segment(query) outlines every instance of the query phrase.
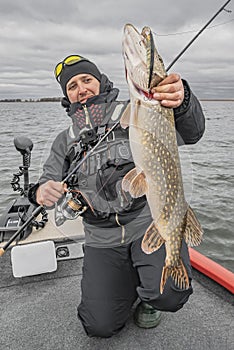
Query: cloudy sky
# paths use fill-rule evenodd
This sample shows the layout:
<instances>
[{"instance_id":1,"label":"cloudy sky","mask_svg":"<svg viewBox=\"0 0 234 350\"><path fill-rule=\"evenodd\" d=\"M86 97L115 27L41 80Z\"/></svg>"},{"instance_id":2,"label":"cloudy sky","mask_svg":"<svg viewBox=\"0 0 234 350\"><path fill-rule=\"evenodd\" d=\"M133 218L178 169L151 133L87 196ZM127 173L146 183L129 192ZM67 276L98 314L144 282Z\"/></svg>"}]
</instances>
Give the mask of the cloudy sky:
<instances>
[{"instance_id":1,"label":"cloudy sky","mask_svg":"<svg viewBox=\"0 0 234 350\"><path fill-rule=\"evenodd\" d=\"M0 99L9 98L33 98L61 96L59 87L53 76L53 71L55 64L68 55L77 53L87 57L95 62L99 67L122 91L121 96L125 97L127 93L121 48L122 32L125 23L133 23L139 30L145 25L150 26L153 31L156 45L167 67L174 58L187 44L192 38L219 9L226 0L161 0L89 0L85 1L71 0L0 0ZM232 0L225 8L233 12L222 11L219 15L172 68L169 72L176 72L189 81L193 90L199 98L234 98L234 3Z\"/></svg>"}]
</instances>

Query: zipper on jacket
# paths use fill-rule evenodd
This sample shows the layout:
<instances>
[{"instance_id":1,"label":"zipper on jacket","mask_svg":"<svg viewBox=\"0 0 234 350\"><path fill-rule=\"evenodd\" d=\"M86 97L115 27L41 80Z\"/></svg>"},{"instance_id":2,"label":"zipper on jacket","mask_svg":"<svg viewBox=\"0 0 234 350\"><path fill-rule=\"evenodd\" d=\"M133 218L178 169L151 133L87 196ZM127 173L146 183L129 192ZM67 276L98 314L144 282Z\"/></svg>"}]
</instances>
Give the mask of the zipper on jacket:
<instances>
[{"instance_id":1,"label":"zipper on jacket","mask_svg":"<svg viewBox=\"0 0 234 350\"><path fill-rule=\"evenodd\" d=\"M86 125L89 125L92 129L92 124L91 123L89 114L87 106L84 104L83 107L85 115L86 123Z\"/></svg>"},{"instance_id":2,"label":"zipper on jacket","mask_svg":"<svg viewBox=\"0 0 234 350\"><path fill-rule=\"evenodd\" d=\"M125 241L125 229L124 225L121 225L119 221L118 215L116 212L115 219L116 221L119 226L121 226L122 232L121 243L122 245Z\"/></svg>"}]
</instances>

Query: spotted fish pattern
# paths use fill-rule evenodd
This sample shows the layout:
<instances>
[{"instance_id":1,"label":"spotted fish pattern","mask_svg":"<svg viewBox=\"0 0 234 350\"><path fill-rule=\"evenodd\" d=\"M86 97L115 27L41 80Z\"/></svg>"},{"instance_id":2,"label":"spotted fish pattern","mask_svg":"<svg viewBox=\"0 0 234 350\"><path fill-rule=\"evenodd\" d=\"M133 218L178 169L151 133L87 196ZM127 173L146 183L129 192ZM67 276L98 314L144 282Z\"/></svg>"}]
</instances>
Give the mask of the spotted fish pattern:
<instances>
[{"instance_id":1,"label":"spotted fish pattern","mask_svg":"<svg viewBox=\"0 0 234 350\"><path fill-rule=\"evenodd\" d=\"M151 30L145 26L140 34L133 25L127 24L124 29L123 44L123 53L131 101L121 120L121 125L129 128L129 135L131 150L136 167L126 174L122 183L123 190L130 193L134 197L146 195L153 221L147 229L142 242L142 249L147 254L153 253L165 243L166 255L165 262L162 273L160 288L162 294L167 280L170 275L176 286L181 289L189 289L189 278L180 255L183 238L188 245L199 245L202 239L202 228L193 211L186 201L184 193L179 155L175 127L173 109L162 107L160 103L152 99L150 92L151 88L157 85L166 75L164 64L155 47Z\"/></svg>"}]
</instances>

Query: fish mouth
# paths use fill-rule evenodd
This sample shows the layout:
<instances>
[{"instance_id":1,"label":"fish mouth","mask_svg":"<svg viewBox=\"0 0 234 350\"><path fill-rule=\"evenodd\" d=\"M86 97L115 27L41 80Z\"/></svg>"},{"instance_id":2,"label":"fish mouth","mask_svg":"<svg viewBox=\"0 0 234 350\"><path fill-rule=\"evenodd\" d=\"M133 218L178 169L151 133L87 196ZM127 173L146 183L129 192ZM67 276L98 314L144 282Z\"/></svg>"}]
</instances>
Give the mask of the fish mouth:
<instances>
[{"instance_id":1,"label":"fish mouth","mask_svg":"<svg viewBox=\"0 0 234 350\"><path fill-rule=\"evenodd\" d=\"M146 37L143 33L139 33L131 24L127 24L124 29L123 48L124 57L126 65L125 64L126 70L126 75L131 78L132 83L133 83L137 90L144 90L146 93L149 87L150 79L148 64L147 59L147 51L146 47L147 43L146 41Z\"/></svg>"},{"instance_id":2,"label":"fish mouth","mask_svg":"<svg viewBox=\"0 0 234 350\"><path fill-rule=\"evenodd\" d=\"M136 92L144 98L148 100L152 100L153 99L153 95L149 89L147 90L144 89L138 85L132 80L131 79L133 87L135 88Z\"/></svg>"},{"instance_id":3,"label":"fish mouth","mask_svg":"<svg viewBox=\"0 0 234 350\"><path fill-rule=\"evenodd\" d=\"M125 63L126 72L126 76L131 83L132 86L138 94L142 95L146 98L151 100L153 98L153 94L151 93L151 89L159 84L163 79L166 76L162 70L162 62L160 62L154 43L152 32L150 28L145 26L140 33L134 26L130 24L126 24L124 28L123 47L123 52Z\"/></svg>"}]
</instances>

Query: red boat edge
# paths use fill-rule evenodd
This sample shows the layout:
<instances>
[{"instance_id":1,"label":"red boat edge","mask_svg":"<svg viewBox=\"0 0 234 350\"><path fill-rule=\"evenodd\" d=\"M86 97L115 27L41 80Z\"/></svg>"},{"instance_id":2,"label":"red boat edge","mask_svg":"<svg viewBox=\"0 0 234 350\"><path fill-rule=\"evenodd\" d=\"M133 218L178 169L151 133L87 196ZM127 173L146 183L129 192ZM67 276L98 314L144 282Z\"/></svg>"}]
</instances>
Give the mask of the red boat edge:
<instances>
[{"instance_id":1,"label":"red boat edge","mask_svg":"<svg viewBox=\"0 0 234 350\"><path fill-rule=\"evenodd\" d=\"M194 249L193 248L189 248L190 259L192 267L213 280L225 288L233 294L234 294L234 273L233 273L229 270L223 267L209 258L200 253Z\"/></svg>"}]
</instances>

